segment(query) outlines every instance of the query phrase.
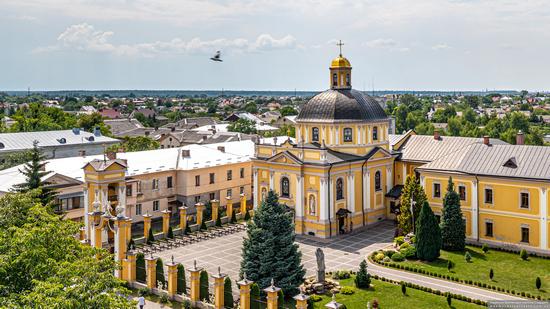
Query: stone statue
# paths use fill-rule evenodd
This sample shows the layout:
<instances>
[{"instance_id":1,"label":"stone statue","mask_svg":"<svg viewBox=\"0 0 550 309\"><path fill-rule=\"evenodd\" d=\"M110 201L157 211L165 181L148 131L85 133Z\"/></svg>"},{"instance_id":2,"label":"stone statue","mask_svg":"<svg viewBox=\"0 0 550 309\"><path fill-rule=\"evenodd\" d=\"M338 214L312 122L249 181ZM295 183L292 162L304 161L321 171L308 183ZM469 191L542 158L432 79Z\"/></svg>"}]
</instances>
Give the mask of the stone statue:
<instances>
[{"instance_id":1,"label":"stone statue","mask_svg":"<svg viewBox=\"0 0 550 309\"><path fill-rule=\"evenodd\" d=\"M317 248L316 252L315 252L317 264L317 282L324 282L325 280L325 262L324 253L321 248Z\"/></svg>"}]
</instances>

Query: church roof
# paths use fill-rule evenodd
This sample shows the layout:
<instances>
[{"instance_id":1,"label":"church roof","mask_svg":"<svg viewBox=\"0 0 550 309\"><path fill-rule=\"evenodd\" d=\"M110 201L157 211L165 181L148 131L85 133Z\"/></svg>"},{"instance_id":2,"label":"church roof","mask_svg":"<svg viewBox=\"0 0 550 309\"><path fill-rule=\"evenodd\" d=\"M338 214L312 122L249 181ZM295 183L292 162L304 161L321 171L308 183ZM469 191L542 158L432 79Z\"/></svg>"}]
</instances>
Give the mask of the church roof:
<instances>
[{"instance_id":1,"label":"church roof","mask_svg":"<svg viewBox=\"0 0 550 309\"><path fill-rule=\"evenodd\" d=\"M331 64L331 68L335 68L344 67L348 68L351 67L350 61L346 58L340 55L336 58L332 60Z\"/></svg>"},{"instance_id":2,"label":"church roof","mask_svg":"<svg viewBox=\"0 0 550 309\"><path fill-rule=\"evenodd\" d=\"M330 89L318 94L312 98L304 105L296 119L297 122L356 122L382 120L387 120L388 118L383 109L373 98L356 90L342 89L338 90L334 89Z\"/></svg>"}]
</instances>

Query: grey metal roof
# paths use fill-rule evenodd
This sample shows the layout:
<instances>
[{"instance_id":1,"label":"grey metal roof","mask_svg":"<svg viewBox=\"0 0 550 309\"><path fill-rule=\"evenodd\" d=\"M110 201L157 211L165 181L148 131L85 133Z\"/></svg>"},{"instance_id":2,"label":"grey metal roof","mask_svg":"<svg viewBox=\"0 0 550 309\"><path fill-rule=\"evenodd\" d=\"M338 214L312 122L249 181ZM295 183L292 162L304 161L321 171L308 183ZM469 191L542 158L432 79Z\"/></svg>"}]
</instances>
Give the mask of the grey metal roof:
<instances>
[{"instance_id":1,"label":"grey metal roof","mask_svg":"<svg viewBox=\"0 0 550 309\"><path fill-rule=\"evenodd\" d=\"M550 181L550 147L541 146L511 145L505 144L488 146L483 144L472 144L458 151L438 159L419 168L419 170L435 170L460 172L469 174L524 178ZM515 160L517 167L507 167L503 165L511 159Z\"/></svg>"},{"instance_id":2,"label":"grey metal roof","mask_svg":"<svg viewBox=\"0 0 550 309\"><path fill-rule=\"evenodd\" d=\"M296 118L296 122L349 122L362 121L389 120L382 107L371 97L356 90L335 90L331 89L320 93L309 100L302 108L299 114Z\"/></svg>"},{"instance_id":3,"label":"grey metal roof","mask_svg":"<svg viewBox=\"0 0 550 309\"><path fill-rule=\"evenodd\" d=\"M90 144L110 144L119 142L118 140L102 135L95 135L92 133L81 130L75 129L71 130L43 131L29 132L5 133L0 134L0 152L22 151L21 150L31 149L35 140L39 142L39 147L59 147L71 145Z\"/></svg>"},{"instance_id":4,"label":"grey metal roof","mask_svg":"<svg viewBox=\"0 0 550 309\"><path fill-rule=\"evenodd\" d=\"M482 144L484 139L480 138L447 136L442 136L438 139L435 139L433 135L411 135L401 146L398 150L401 154L400 159L406 161L430 162L442 157L463 149L468 146L474 144ZM490 143L494 145L507 143L498 139L490 139ZM397 140L395 136L390 135L389 139L395 141Z\"/></svg>"}]
</instances>

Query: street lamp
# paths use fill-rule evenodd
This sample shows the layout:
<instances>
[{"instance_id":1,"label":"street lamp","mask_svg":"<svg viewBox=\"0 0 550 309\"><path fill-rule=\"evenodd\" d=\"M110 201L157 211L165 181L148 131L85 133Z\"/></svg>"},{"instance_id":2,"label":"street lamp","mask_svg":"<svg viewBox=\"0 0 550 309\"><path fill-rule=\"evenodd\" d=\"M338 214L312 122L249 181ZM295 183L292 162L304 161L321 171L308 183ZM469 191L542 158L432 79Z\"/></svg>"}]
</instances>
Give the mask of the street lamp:
<instances>
[{"instance_id":1,"label":"street lamp","mask_svg":"<svg viewBox=\"0 0 550 309\"><path fill-rule=\"evenodd\" d=\"M416 204L416 200L415 202L412 196L411 197L410 208L412 223L413 230L413 234L415 234L415 224L414 211L414 207Z\"/></svg>"}]
</instances>

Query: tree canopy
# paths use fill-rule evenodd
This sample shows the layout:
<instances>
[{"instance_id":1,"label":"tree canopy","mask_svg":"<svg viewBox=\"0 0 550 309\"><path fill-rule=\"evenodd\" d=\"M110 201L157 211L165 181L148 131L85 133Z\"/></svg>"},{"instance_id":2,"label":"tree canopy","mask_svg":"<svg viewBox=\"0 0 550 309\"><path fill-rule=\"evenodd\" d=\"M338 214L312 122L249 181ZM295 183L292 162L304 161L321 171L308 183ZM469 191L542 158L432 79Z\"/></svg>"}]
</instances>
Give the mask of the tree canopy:
<instances>
[{"instance_id":1,"label":"tree canopy","mask_svg":"<svg viewBox=\"0 0 550 309\"><path fill-rule=\"evenodd\" d=\"M427 201L425 201L421 209L416 225L416 254L419 259L429 261L433 261L440 255L441 243L441 233L440 228L433 212Z\"/></svg>"},{"instance_id":2,"label":"tree canopy","mask_svg":"<svg viewBox=\"0 0 550 309\"><path fill-rule=\"evenodd\" d=\"M414 213L414 221L419 217L421 207L427 199L426 195L423 188L417 180L414 174L407 176L401 197L400 203L401 203L399 216L398 217L398 227L401 234L407 234L413 231L413 227L411 215L411 200L415 202Z\"/></svg>"},{"instance_id":3,"label":"tree canopy","mask_svg":"<svg viewBox=\"0 0 550 309\"><path fill-rule=\"evenodd\" d=\"M443 202L443 206L441 222L441 229L442 245L445 250L464 250L465 246L465 233L466 227L462 215L460 204L460 198L458 193L454 189L454 184L451 177L449 178L447 190Z\"/></svg>"}]
</instances>

